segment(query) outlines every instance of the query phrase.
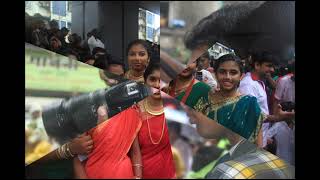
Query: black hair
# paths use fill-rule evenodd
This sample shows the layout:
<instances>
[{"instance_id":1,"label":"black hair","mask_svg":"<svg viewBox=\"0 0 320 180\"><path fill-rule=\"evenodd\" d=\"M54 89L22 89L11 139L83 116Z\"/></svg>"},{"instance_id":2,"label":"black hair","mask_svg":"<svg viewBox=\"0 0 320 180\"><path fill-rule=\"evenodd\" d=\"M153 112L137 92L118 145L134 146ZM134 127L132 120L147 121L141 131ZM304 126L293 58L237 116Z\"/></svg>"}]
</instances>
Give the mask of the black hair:
<instances>
[{"instance_id":1,"label":"black hair","mask_svg":"<svg viewBox=\"0 0 320 180\"><path fill-rule=\"evenodd\" d=\"M95 28L91 30L90 33L92 35L96 37L98 33L98 30Z\"/></svg>"},{"instance_id":2,"label":"black hair","mask_svg":"<svg viewBox=\"0 0 320 180\"><path fill-rule=\"evenodd\" d=\"M93 57L96 53L101 52L106 53L106 50L103 48L99 47L94 47L96 48L93 48L92 53Z\"/></svg>"},{"instance_id":3,"label":"black hair","mask_svg":"<svg viewBox=\"0 0 320 180\"><path fill-rule=\"evenodd\" d=\"M111 56L109 57L107 63L108 61L108 67L111 65L115 64L116 65L121 65L124 71L125 71L125 65L122 60L122 59L119 58L114 56Z\"/></svg>"},{"instance_id":4,"label":"black hair","mask_svg":"<svg viewBox=\"0 0 320 180\"><path fill-rule=\"evenodd\" d=\"M96 47L92 49L92 53L91 53L93 56L97 54L99 52L105 53L106 55L107 51L107 50L101 47Z\"/></svg>"},{"instance_id":5,"label":"black hair","mask_svg":"<svg viewBox=\"0 0 320 180\"><path fill-rule=\"evenodd\" d=\"M62 27L61 30L61 32L69 32L69 29L65 27Z\"/></svg>"},{"instance_id":6,"label":"black hair","mask_svg":"<svg viewBox=\"0 0 320 180\"><path fill-rule=\"evenodd\" d=\"M252 64L251 64L253 68L255 67L255 63L261 64L264 63L273 63L275 65L279 64L279 60L277 56L276 56L272 53L268 51L254 51L256 52L252 52L251 59L252 57Z\"/></svg>"},{"instance_id":7,"label":"black hair","mask_svg":"<svg viewBox=\"0 0 320 180\"><path fill-rule=\"evenodd\" d=\"M200 56L201 57L206 58L210 60L209 52L207 51Z\"/></svg>"},{"instance_id":8,"label":"black hair","mask_svg":"<svg viewBox=\"0 0 320 180\"><path fill-rule=\"evenodd\" d=\"M82 38L78 35L78 34L74 33L71 35L74 36L74 41L75 39L74 43L76 44L81 43Z\"/></svg>"},{"instance_id":9,"label":"black hair","mask_svg":"<svg viewBox=\"0 0 320 180\"><path fill-rule=\"evenodd\" d=\"M241 74L244 72L243 63L242 65L241 59L237 56L233 54L227 54L225 55L224 55L217 59L214 65L215 72L217 72L218 69L221 64L227 61L233 61L237 63L239 67Z\"/></svg>"},{"instance_id":10,"label":"black hair","mask_svg":"<svg viewBox=\"0 0 320 180\"><path fill-rule=\"evenodd\" d=\"M90 33L89 31L87 34L87 37L91 37L92 35L91 31Z\"/></svg>"},{"instance_id":11,"label":"black hair","mask_svg":"<svg viewBox=\"0 0 320 180\"><path fill-rule=\"evenodd\" d=\"M294 73L295 71L295 61L294 61L290 64L288 64L287 68L288 66L288 73Z\"/></svg>"},{"instance_id":12,"label":"black hair","mask_svg":"<svg viewBox=\"0 0 320 180\"><path fill-rule=\"evenodd\" d=\"M88 54L84 56L81 62L85 62L84 63L89 60L91 60L89 59L95 60L94 56L93 56L89 54Z\"/></svg>"},{"instance_id":13,"label":"black hair","mask_svg":"<svg viewBox=\"0 0 320 180\"><path fill-rule=\"evenodd\" d=\"M145 71L143 77L144 75L144 80L146 81L148 76L154 72L152 71L159 70L160 70L160 63L158 62L152 62L154 63L150 63L147 67Z\"/></svg>"},{"instance_id":14,"label":"black hair","mask_svg":"<svg viewBox=\"0 0 320 180\"><path fill-rule=\"evenodd\" d=\"M146 41L141 39L137 39L133 41L128 44L128 45L126 53L127 57L130 49L133 45L137 45L139 44L143 46L146 50L148 55L150 58L151 60L151 57L152 53L150 44Z\"/></svg>"},{"instance_id":15,"label":"black hair","mask_svg":"<svg viewBox=\"0 0 320 180\"><path fill-rule=\"evenodd\" d=\"M98 56L97 58L96 56L93 66L97 67L101 69L107 69L108 65L108 61L105 56Z\"/></svg>"},{"instance_id":16,"label":"black hair","mask_svg":"<svg viewBox=\"0 0 320 180\"><path fill-rule=\"evenodd\" d=\"M63 55L67 56L69 55L73 55L78 59L76 60L80 60L80 56L79 53L69 48L66 48L63 52L65 53Z\"/></svg>"},{"instance_id":17,"label":"black hair","mask_svg":"<svg viewBox=\"0 0 320 180\"><path fill-rule=\"evenodd\" d=\"M53 19L54 20L52 20L49 22L50 28L57 27L59 26L57 21Z\"/></svg>"},{"instance_id":18,"label":"black hair","mask_svg":"<svg viewBox=\"0 0 320 180\"><path fill-rule=\"evenodd\" d=\"M279 69L279 73L278 71L279 76L283 76L287 74L288 72L288 68L285 66L281 66Z\"/></svg>"}]
</instances>

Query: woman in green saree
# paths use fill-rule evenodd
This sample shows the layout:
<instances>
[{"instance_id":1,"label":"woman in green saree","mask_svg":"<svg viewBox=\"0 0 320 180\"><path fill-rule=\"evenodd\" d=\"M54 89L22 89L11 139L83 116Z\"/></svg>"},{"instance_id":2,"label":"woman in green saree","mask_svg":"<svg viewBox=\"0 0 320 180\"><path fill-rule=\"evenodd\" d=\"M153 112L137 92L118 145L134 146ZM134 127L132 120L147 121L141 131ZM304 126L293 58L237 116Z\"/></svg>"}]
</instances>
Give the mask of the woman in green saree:
<instances>
[{"instance_id":1,"label":"woman in green saree","mask_svg":"<svg viewBox=\"0 0 320 180\"><path fill-rule=\"evenodd\" d=\"M190 63L185 70L184 70L178 75L176 79L171 81L168 88L166 92L171 96L176 98L178 100L192 108L195 108L195 106L201 98L207 101L208 95L208 93L211 89L212 88L205 83L200 81L198 81L194 76L195 71L196 73L196 63L194 62L195 63Z\"/></svg>"},{"instance_id":2,"label":"woman in green saree","mask_svg":"<svg viewBox=\"0 0 320 180\"><path fill-rule=\"evenodd\" d=\"M220 91L213 93L209 92L208 99L204 98L200 99L195 106L196 111L202 112L208 117L216 121L220 124L245 138L261 147L262 145L262 135L261 126L265 117L262 112L259 106L255 97L246 95L241 95L239 91L237 90L241 79L243 75L243 71L240 58L232 54L226 54L218 59L215 64L216 74L217 80L220 86Z\"/></svg>"}]
</instances>

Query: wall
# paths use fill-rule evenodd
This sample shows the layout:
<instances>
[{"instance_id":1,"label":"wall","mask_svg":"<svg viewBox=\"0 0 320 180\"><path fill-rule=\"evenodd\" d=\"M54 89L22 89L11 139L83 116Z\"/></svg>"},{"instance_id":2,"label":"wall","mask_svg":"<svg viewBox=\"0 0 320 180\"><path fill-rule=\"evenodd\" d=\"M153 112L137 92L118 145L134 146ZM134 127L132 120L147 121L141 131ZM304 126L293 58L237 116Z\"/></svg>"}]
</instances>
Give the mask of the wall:
<instances>
[{"instance_id":1,"label":"wall","mask_svg":"<svg viewBox=\"0 0 320 180\"><path fill-rule=\"evenodd\" d=\"M112 55L117 56L123 59L126 59L126 49L129 42L138 38L138 19L139 7L146 9L156 14L160 14L160 1L153 2L149 1L85 1L85 22L83 20L83 1L74 1L72 4L72 31L82 36L83 32L83 23L85 23L85 37L87 32L92 29L96 27L101 31L103 40L104 40L106 48Z\"/></svg>"},{"instance_id":2,"label":"wall","mask_svg":"<svg viewBox=\"0 0 320 180\"><path fill-rule=\"evenodd\" d=\"M98 1L72 1L72 9L71 11L72 15L71 19L72 19L71 25L72 23L72 33L76 33L82 37L84 39L86 38L86 34L94 28L98 28ZM84 7L86 8L84 10L83 6Z\"/></svg>"}]
</instances>

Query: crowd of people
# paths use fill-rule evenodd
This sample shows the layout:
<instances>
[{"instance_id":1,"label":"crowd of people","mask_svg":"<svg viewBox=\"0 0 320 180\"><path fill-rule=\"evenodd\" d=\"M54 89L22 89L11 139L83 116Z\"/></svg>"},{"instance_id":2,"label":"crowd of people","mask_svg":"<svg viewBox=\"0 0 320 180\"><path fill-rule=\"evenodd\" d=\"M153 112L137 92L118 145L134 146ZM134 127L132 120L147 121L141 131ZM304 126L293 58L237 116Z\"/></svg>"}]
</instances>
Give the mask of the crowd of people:
<instances>
[{"instance_id":1,"label":"crowd of people","mask_svg":"<svg viewBox=\"0 0 320 180\"><path fill-rule=\"evenodd\" d=\"M181 125L174 123L168 123L167 129L160 92L155 93L140 103L128 109L109 119L102 113L99 126L71 141L67 145L59 148L52 154L52 158L59 159L72 159L75 177L80 178L196 178L214 178L229 177L226 167L236 168L235 165L225 164L233 157L247 166L253 166L258 164L247 164L248 158L254 157L261 167L276 160L280 163L273 167L264 167L263 171L250 176L263 177L292 177L289 165L294 165L295 103L295 59L279 64L279 59L274 53L259 50L253 52L244 60L234 54L223 54L217 59L212 58L207 51L194 62L188 64L186 68L162 90L195 111L188 112L191 123L196 124L199 135L205 138L214 139L199 143L190 142L181 132ZM109 86L113 86L127 79L142 83L160 90L160 81L159 46L144 40L135 40L128 44L126 60L129 66L127 70L122 59L110 55L107 51L96 28L87 34L87 40L81 42L81 37L76 34L68 35L69 31L65 28L59 29L55 20L49 23L50 28L46 28L43 21L33 17L26 31L26 41L41 47L67 56L71 54L81 61L100 68L100 77ZM227 135L220 132L217 122L242 137L231 137L226 139ZM62 156L58 154L67 150L63 147L70 147L69 152L70 156ZM276 154L281 160L269 154ZM245 150L252 150L255 155Z\"/></svg>"},{"instance_id":2,"label":"crowd of people","mask_svg":"<svg viewBox=\"0 0 320 180\"><path fill-rule=\"evenodd\" d=\"M209 53L205 53L194 62L189 64L187 68L179 74L177 78L171 81L169 85L165 88L169 94L190 107L245 138L250 142L276 155L290 165L294 165L294 111L295 97L294 72L295 60L281 61L286 63L279 64L279 59L273 53L266 51L256 51L251 54L248 59L242 60L234 54L225 54L216 59L210 58ZM194 117L199 134L208 138L215 136L214 132L218 130L212 122L206 121L198 115ZM185 148L179 148L183 157L188 148L184 144ZM189 164L188 160L184 160L185 169L188 169ZM217 177L211 174L209 177ZM198 73L200 72L210 72L208 73Z\"/></svg>"},{"instance_id":3,"label":"crowd of people","mask_svg":"<svg viewBox=\"0 0 320 180\"><path fill-rule=\"evenodd\" d=\"M124 67L124 61L120 58L113 55L108 50L101 35L101 32L96 28L92 29L87 35L86 39L82 39L77 33L71 33L70 29L63 27L60 29L57 21L53 20L47 20L39 14L35 14L34 16L31 16L26 13L25 16L25 42L32 44L37 46L54 52L68 57L94 66L104 70L108 68L109 64L112 64L115 60L117 64L121 63ZM149 41L145 41L151 46L150 51L155 60L159 60L159 45Z\"/></svg>"},{"instance_id":4,"label":"crowd of people","mask_svg":"<svg viewBox=\"0 0 320 180\"><path fill-rule=\"evenodd\" d=\"M105 114L105 108L99 108L99 124L97 127L65 144L42 159L61 162L65 159L73 160L73 170L75 178L107 178L105 177L113 178L117 177L130 178L154 178L158 177L167 178L172 178L176 176L175 171L171 148L169 141L169 136L164 115L160 92L150 96L140 103L128 109L109 119ZM129 79L159 89L160 77L160 70L159 53L154 53L159 49L157 45L152 46L150 42L138 39L129 43L127 50L127 58L129 69L126 71L124 67L124 63L116 59L111 59L105 69L101 70L100 77L105 81L108 86L113 86ZM58 177L65 176L69 166L64 172L56 171L53 176ZM154 168L160 166L168 167L166 171L156 168ZM161 133L159 133L159 129L162 129ZM126 127L125 131L122 127Z\"/></svg>"},{"instance_id":5,"label":"crowd of people","mask_svg":"<svg viewBox=\"0 0 320 180\"><path fill-rule=\"evenodd\" d=\"M215 61L206 53L192 63L163 89L170 95L197 111L216 121L257 145L275 154L290 164L294 164L294 115L286 113L286 110L291 111L294 106L294 60L288 62L286 66L277 67L275 56L267 52L256 52L251 57L249 63L245 64L235 54L225 54ZM114 137L109 128L118 126L123 116L134 117L124 111L121 116L109 120L101 119L101 125L97 126L99 133L94 130L71 141L67 145L70 149L72 156L54 157L58 159L70 158L74 159L74 171L77 178L90 177L130 177L142 178L150 177L205 178L217 164L219 159L229 151L232 145L226 136L220 136L214 140L209 140L199 143L192 142L181 133L181 125L168 123L168 129L159 127L164 123L152 125L151 120L142 120L142 124L132 128L142 132L131 131L130 137L139 137L140 141L136 142L134 138L128 143L126 135ZM155 60L149 43L144 40L134 40L127 47L127 58L129 69L125 70L124 63L118 60L112 59L105 70L101 70L100 76L110 87L128 79L133 80L160 89L160 70L159 61ZM135 159L138 149L145 147L149 153L156 151L160 142L164 145L170 141L170 150L166 147L166 153L158 153L160 159L164 156L171 159L166 166L171 166L172 171L159 172L152 168L147 171L143 161L149 161L143 158L144 150L140 149L141 158ZM102 173L101 167L119 167L113 163L120 160L116 158L124 155L137 165L132 169L128 168L128 161L124 161L122 170L117 173ZM199 116L192 122L197 124L197 128L200 135L206 138L211 138L215 130L209 128L217 126L201 120ZM95 145L104 146L98 144L107 144L113 146L109 139L117 139L127 145L119 149L127 149L127 151L116 150L124 154L115 154L109 150L101 152ZM148 107L151 115L161 119L165 122L164 118L159 118L159 106L152 107L152 103L147 106L143 103L140 107ZM113 154L114 159L108 160L104 159L105 154ZM103 121L119 123L106 125ZM90 163L92 161L96 162L100 159L102 164ZM122 78L113 78L110 74L117 75ZM162 141L154 142L156 136ZM112 137L101 141L101 137ZM266 96L260 101L260 94ZM272 113L268 113L266 110L273 109ZM161 163L158 159L151 162ZM156 149L149 150L149 145ZM150 81L145 82L151 74ZM150 72L150 68L157 66ZM134 145L138 148L133 151ZM260 87L261 91L255 92ZM215 105L210 102L217 102Z\"/></svg>"}]
</instances>

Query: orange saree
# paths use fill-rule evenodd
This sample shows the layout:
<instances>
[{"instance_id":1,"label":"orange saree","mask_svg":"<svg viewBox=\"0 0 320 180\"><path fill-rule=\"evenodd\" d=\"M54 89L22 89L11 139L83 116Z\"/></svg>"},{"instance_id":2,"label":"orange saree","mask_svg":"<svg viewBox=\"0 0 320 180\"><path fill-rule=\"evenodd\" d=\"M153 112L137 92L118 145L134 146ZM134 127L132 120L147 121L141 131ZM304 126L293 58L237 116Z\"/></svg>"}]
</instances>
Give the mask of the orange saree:
<instances>
[{"instance_id":1,"label":"orange saree","mask_svg":"<svg viewBox=\"0 0 320 180\"><path fill-rule=\"evenodd\" d=\"M131 107L108 120L102 123L93 129L89 131L90 134L94 143L93 151L89 154L88 159L85 165L85 170L88 178L133 178L134 175L131 161L128 155L131 146L142 124L137 111L135 107Z\"/></svg>"}]
</instances>

